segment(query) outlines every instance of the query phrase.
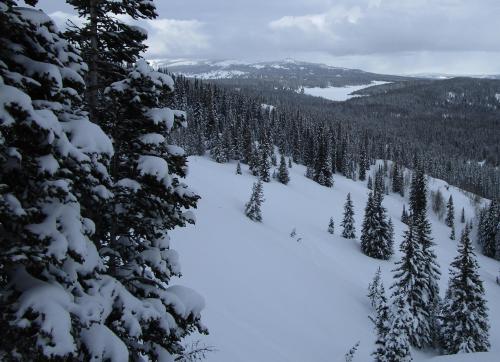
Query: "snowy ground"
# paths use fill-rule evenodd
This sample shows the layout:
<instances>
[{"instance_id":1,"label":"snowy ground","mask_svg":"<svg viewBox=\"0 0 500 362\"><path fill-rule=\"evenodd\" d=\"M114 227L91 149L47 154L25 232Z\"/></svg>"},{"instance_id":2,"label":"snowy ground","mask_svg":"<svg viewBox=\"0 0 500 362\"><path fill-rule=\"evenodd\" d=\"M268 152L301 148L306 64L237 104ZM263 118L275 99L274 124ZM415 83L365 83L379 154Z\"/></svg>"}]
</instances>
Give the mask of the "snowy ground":
<instances>
[{"instance_id":1,"label":"snowy ground","mask_svg":"<svg viewBox=\"0 0 500 362\"><path fill-rule=\"evenodd\" d=\"M309 88L304 88L304 93L313 96L320 97L331 100L336 101L344 101L354 97L360 96L358 95L351 95L351 93L372 86L384 84L389 83L384 81L374 81L370 83L371 84L340 87L329 87L323 88L319 87Z\"/></svg>"},{"instance_id":2,"label":"snowy ground","mask_svg":"<svg viewBox=\"0 0 500 362\"><path fill-rule=\"evenodd\" d=\"M209 355L207 360L215 362L295 362L322 362L343 361L345 352L359 340L361 345L354 361L368 362L374 346L373 327L367 316L372 313L366 293L367 286L380 264L387 290L392 281L391 270L399 252L389 261L380 261L367 257L360 252L358 240L347 240L340 237L340 222L346 195L351 192L355 210L356 232L359 238L362 219L368 191L363 182L354 182L336 174L334 188L323 187L304 177L305 167L295 165L291 170L291 182L286 186L274 181L264 185L263 223L255 223L245 217L243 211L255 179L242 164L243 175L235 175L235 164L218 164L204 157L190 157L188 182L202 197L196 210L197 224L172 233L172 246L179 251L184 275L180 283L198 290L207 299L203 322L210 328L210 336L200 337L202 343L216 347L218 351ZM497 361L500 353L500 287L494 282L500 268L499 262L480 256L479 260L490 308L492 350L488 353L465 356L438 357L432 352L412 351L415 361ZM442 271L441 290L443 295L447 282L449 264L456 252L456 243L448 238L449 229L430 212L436 249ZM383 200L395 224L396 246L400 244L405 225L400 222L402 207L408 201L397 195L391 194ZM474 207L460 191L451 187L457 218L464 205L467 219L474 215ZM449 195L444 182L435 179L429 184L432 189L441 188L446 201ZM326 232L330 215L335 219L335 236ZM295 239L289 236L294 227L297 233ZM463 225L458 223L457 236Z\"/></svg>"}]
</instances>

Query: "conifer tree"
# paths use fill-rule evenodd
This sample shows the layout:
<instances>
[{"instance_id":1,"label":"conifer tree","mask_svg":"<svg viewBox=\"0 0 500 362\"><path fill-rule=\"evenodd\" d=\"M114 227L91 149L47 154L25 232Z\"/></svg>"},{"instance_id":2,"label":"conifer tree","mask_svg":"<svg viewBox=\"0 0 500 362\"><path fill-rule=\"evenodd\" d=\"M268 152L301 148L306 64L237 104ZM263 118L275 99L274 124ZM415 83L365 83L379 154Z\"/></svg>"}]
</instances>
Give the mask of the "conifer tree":
<instances>
[{"instance_id":1,"label":"conifer tree","mask_svg":"<svg viewBox=\"0 0 500 362\"><path fill-rule=\"evenodd\" d=\"M271 166L270 161L268 150L268 146L266 144L262 144L259 146L258 157L258 171L260 179L264 182L270 182L271 178L270 171Z\"/></svg>"},{"instance_id":2,"label":"conifer tree","mask_svg":"<svg viewBox=\"0 0 500 362\"><path fill-rule=\"evenodd\" d=\"M385 358L381 361L402 362L407 362L412 361L409 339L407 333L407 328L412 319L409 311L409 307L401 300L397 300L395 304L395 309L385 343Z\"/></svg>"},{"instance_id":3,"label":"conifer tree","mask_svg":"<svg viewBox=\"0 0 500 362\"><path fill-rule=\"evenodd\" d=\"M407 333L411 344L417 347L421 347L428 344L431 334L431 326L429 323L429 314L426 289L427 289L428 278L425 272L424 258L421 246L418 242L415 231L415 226L411 222L405 234L400 249L402 255L400 260L396 263L396 267L394 271L393 269L395 282L391 287L393 290L393 297L395 301L399 302L408 307L408 313L411 318L410 322L406 325Z\"/></svg>"},{"instance_id":4,"label":"conifer tree","mask_svg":"<svg viewBox=\"0 0 500 362\"><path fill-rule=\"evenodd\" d=\"M385 209L381 204L382 194L374 194L370 193L367 201L361 235L361 249L364 254L371 257L384 260L388 260L393 253L392 241L390 238L390 233L389 226L386 219L386 213Z\"/></svg>"},{"instance_id":5,"label":"conifer tree","mask_svg":"<svg viewBox=\"0 0 500 362\"><path fill-rule=\"evenodd\" d=\"M467 226L462 233L458 247L458 254L450 265L450 279L441 314L442 326L442 337L443 349L446 354L481 352L488 351L490 347L489 336L489 327L484 287L478 273L479 267L469 234Z\"/></svg>"},{"instance_id":6,"label":"conifer tree","mask_svg":"<svg viewBox=\"0 0 500 362\"><path fill-rule=\"evenodd\" d=\"M328 233L333 234L334 234L334 222L332 216L329 221L328 229Z\"/></svg>"},{"instance_id":7,"label":"conifer tree","mask_svg":"<svg viewBox=\"0 0 500 362\"><path fill-rule=\"evenodd\" d=\"M454 210L453 199L451 195L450 196L447 205L447 212L445 222L446 225L450 227L454 226L454 221L455 217L454 214Z\"/></svg>"},{"instance_id":8,"label":"conifer tree","mask_svg":"<svg viewBox=\"0 0 500 362\"><path fill-rule=\"evenodd\" d=\"M367 184L367 188L370 190L373 190L373 183L371 175L369 175L368 178Z\"/></svg>"},{"instance_id":9,"label":"conifer tree","mask_svg":"<svg viewBox=\"0 0 500 362\"><path fill-rule=\"evenodd\" d=\"M260 179L254 183L251 196L249 201L245 207L245 215L253 221L262 222L262 217L261 206L264 201L263 189L263 185Z\"/></svg>"},{"instance_id":10,"label":"conifer tree","mask_svg":"<svg viewBox=\"0 0 500 362\"><path fill-rule=\"evenodd\" d=\"M366 171L368 167L368 163L367 156L365 148L362 148L360 155L359 168L359 180L361 181L365 181L366 179Z\"/></svg>"},{"instance_id":11,"label":"conifer tree","mask_svg":"<svg viewBox=\"0 0 500 362\"><path fill-rule=\"evenodd\" d=\"M292 168L292 159L290 158L288 158L288 168Z\"/></svg>"},{"instance_id":12,"label":"conifer tree","mask_svg":"<svg viewBox=\"0 0 500 362\"><path fill-rule=\"evenodd\" d=\"M240 175L242 174L240 162L239 160L237 163L236 172L236 174Z\"/></svg>"},{"instance_id":13,"label":"conifer tree","mask_svg":"<svg viewBox=\"0 0 500 362\"><path fill-rule=\"evenodd\" d=\"M403 209L401 218L401 222L405 223L403 224L408 224L409 220L409 217L407 213L405 205L403 205Z\"/></svg>"},{"instance_id":14,"label":"conifer tree","mask_svg":"<svg viewBox=\"0 0 500 362\"><path fill-rule=\"evenodd\" d=\"M372 281L369 285L368 288L368 293L367 295L370 300L371 306L376 309L382 294L382 287L383 289L381 278L381 269L379 266Z\"/></svg>"},{"instance_id":15,"label":"conifer tree","mask_svg":"<svg viewBox=\"0 0 500 362\"><path fill-rule=\"evenodd\" d=\"M464 208L462 208L460 221L461 223L465 223L465 213Z\"/></svg>"},{"instance_id":16,"label":"conifer tree","mask_svg":"<svg viewBox=\"0 0 500 362\"><path fill-rule=\"evenodd\" d=\"M349 239L356 239L355 233L354 216L353 204L351 198L350 193L348 193L344 207L344 211L343 218L341 225L343 229L342 232L342 237Z\"/></svg>"},{"instance_id":17,"label":"conifer tree","mask_svg":"<svg viewBox=\"0 0 500 362\"><path fill-rule=\"evenodd\" d=\"M496 237L498 230L497 226L500 221L500 204L494 200L490 204L487 210L484 210L481 212L479 225L478 230L478 242L482 249L483 254L489 257L495 258L497 251L497 246Z\"/></svg>"},{"instance_id":18,"label":"conifer tree","mask_svg":"<svg viewBox=\"0 0 500 362\"><path fill-rule=\"evenodd\" d=\"M284 184L286 185L290 181L289 176L288 170L287 168L285 159L283 155L282 154L280 161L280 163L277 178L279 182Z\"/></svg>"},{"instance_id":19,"label":"conifer tree","mask_svg":"<svg viewBox=\"0 0 500 362\"><path fill-rule=\"evenodd\" d=\"M376 331L375 349L372 354L375 362L388 362L387 355L387 345L389 334L391 331L391 315L383 284L380 282L378 287L377 300L375 305L376 315L374 322Z\"/></svg>"},{"instance_id":20,"label":"conifer tree","mask_svg":"<svg viewBox=\"0 0 500 362\"><path fill-rule=\"evenodd\" d=\"M168 352L174 356L183 352L182 338L193 331L205 332L198 313L185 313L172 307L175 299L180 293L197 294L183 286L168 287L170 278L180 275L177 258L170 248L168 230L194 223L194 216L188 210L195 207L199 198L182 180L187 173L187 159L182 149L165 141L171 132L187 125L185 112L171 109L166 105L173 90L173 81L170 76L153 70L144 60L140 60L129 69L124 79L113 83L103 92L107 101L109 116L116 124L112 132L116 150L111 171L114 182L113 195L110 207L111 223L107 250L100 251L109 258L109 271L126 289L127 293L142 303L153 303L160 317L150 318L125 307L107 326L124 340L129 350L131 359L139 359L143 354L153 360ZM137 333L134 329L128 328L129 314L136 315L136 322L142 333ZM173 329L161 321L167 318L173 318L177 324ZM127 303L119 298L119 303Z\"/></svg>"},{"instance_id":21,"label":"conifer tree","mask_svg":"<svg viewBox=\"0 0 500 362\"><path fill-rule=\"evenodd\" d=\"M455 227L456 226L452 225L450 234L450 238L451 240L455 240L456 237L455 232Z\"/></svg>"},{"instance_id":22,"label":"conifer tree","mask_svg":"<svg viewBox=\"0 0 500 362\"><path fill-rule=\"evenodd\" d=\"M106 108L105 100L101 97L103 90L113 82L120 80L125 73L122 67L124 63L131 64L137 61L142 53L147 47L144 42L147 37L146 32L139 27L127 24L119 20L120 16L128 16L133 19L153 19L158 16L153 1L139 1L135 2L108 0L65 0L73 6L81 19L86 19L82 26L73 25L66 34L81 50L84 60L88 65L88 71L86 79L87 87L86 97L91 121L96 122ZM111 134L104 126L105 133Z\"/></svg>"},{"instance_id":23,"label":"conifer tree","mask_svg":"<svg viewBox=\"0 0 500 362\"><path fill-rule=\"evenodd\" d=\"M102 326L102 316L112 304L101 289L108 282L115 283L104 275L103 261L96 250L100 246L93 241L96 219L92 220L92 209L98 208L109 194L109 178L105 167L113 152L112 144L99 127L89 121L80 95L85 91L83 80L86 67L76 49L66 41L53 22L46 14L35 9L17 6L17 1L1 0L0 5L0 278L0 359L12 361L87 360L97 340L87 334L92 325ZM102 337L107 338L111 335L103 331ZM26 1L35 6L36 1Z\"/></svg>"}]
</instances>

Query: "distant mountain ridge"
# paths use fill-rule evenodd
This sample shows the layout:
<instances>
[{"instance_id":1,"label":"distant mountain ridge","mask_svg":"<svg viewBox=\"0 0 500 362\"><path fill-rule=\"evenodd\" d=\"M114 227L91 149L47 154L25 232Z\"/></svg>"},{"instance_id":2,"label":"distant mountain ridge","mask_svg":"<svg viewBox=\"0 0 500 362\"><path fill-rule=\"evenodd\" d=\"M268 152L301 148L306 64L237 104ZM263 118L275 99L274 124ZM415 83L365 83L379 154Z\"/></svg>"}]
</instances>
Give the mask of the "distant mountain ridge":
<instances>
[{"instance_id":1,"label":"distant mountain ridge","mask_svg":"<svg viewBox=\"0 0 500 362\"><path fill-rule=\"evenodd\" d=\"M230 60L201 60L179 59L157 59L150 61L153 66L158 68L165 67L172 73L181 74L188 77L204 79L255 79L279 83L288 88L297 89L301 87L319 87L357 85L365 85L375 81L394 82L413 79L405 76L380 74L368 72L358 69L352 69L289 59L274 61L258 62L254 63Z\"/></svg>"}]
</instances>

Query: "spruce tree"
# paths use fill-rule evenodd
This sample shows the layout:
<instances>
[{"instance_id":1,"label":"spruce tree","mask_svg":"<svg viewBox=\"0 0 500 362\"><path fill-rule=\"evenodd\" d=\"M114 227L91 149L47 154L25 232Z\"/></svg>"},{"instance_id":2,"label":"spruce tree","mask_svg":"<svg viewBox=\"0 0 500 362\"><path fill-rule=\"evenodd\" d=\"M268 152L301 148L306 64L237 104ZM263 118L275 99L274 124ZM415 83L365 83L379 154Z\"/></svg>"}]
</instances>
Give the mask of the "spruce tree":
<instances>
[{"instance_id":1,"label":"spruce tree","mask_svg":"<svg viewBox=\"0 0 500 362\"><path fill-rule=\"evenodd\" d=\"M288 158L288 168L292 168L292 162L291 158Z\"/></svg>"},{"instance_id":2,"label":"spruce tree","mask_svg":"<svg viewBox=\"0 0 500 362\"><path fill-rule=\"evenodd\" d=\"M496 237L498 230L497 226L500 221L500 203L494 200L490 204L487 210L482 211L479 224L478 231L478 242L482 249L483 254L489 257L495 258L497 251L497 246Z\"/></svg>"},{"instance_id":3,"label":"spruce tree","mask_svg":"<svg viewBox=\"0 0 500 362\"><path fill-rule=\"evenodd\" d=\"M452 225L450 234L450 238L451 240L455 240L456 237L455 232L455 227L456 226Z\"/></svg>"},{"instance_id":4,"label":"spruce tree","mask_svg":"<svg viewBox=\"0 0 500 362\"><path fill-rule=\"evenodd\" d=\"M240 175L242 174L240 161L238 161L237 164L236 170L236 174Z\"/></svg>"},{"instance_id":5,"label":"spruce tree","mask_svg":"<svg viewBox=\"0 0 500 362\"><path fill-rule=\"evenodd\" d=\"M403 208L401 218L401 222L405 223L403 224L408 224L409 220L409 217L407 213L405 205L403 205Z\"/></svg>"},{"instance_id":6,"label":"spruce tree","mask_svg":"<svg viewBox=\"0 0 500 362\"><path fill-rule=\"evenodd\" d=\"M446 225L450 227L454 226L454 218L455 220L454 210L453 199L451 195L450 196L447 205L447 212L445 222Z\"/></svg>"},{"instance_id":7,"label":"spruce tree","mask_svg":"<svg viewBox=\"0 0 500 362\"><path fill-rule=\"evenodd\" d=\"M479 275L479 267L469 235L470 231L466 227L462 233L458 247L458 254L450 265L450 278L441 314L442 328L442 337L443 349L446 354L481 352L488 351L490 347L489 336L489 327L484 287Z\"/></svg>"},{"instance_id":8,"label":"spruce tree","mask_svg":"<svg viewBox=\"0 0 500 362\"><path fill-rule=\"evenodd\" d=\"M334 222L332 216L329 221L328 229L328 233L333 234L334 234Z\"/></svg>"},{"instance_id":9,"label":"spruce tree","mask_svg":"<svg viewBox=\"0 0 500 362\"><path fill-rule=\"evenodd\" d=\"M391 331L392 318L382 282L379 283L377 295L377 301L374 306L376 311L376 316L374 321L376 333L375 349L372 354L375 362L388 362L387 355L387 345L389 334Z\"/></svg>"},{"instance_id":10,"label":"spruce tree","mask_svg":"<svg viewBox=\"0 0 500 362\"><path fill-rule=\"evenodd\" d=\"M253 221L262 222L262 217L261 206L264 201L263 189L263 185L260 179L254 183L251 196L249 201L245 207L245 215Z\"/></svg>"},{"instance_id":11,"label":"spruce tree","mask_svg":"<svg viewBox=\"0 0 500 362\"><path fill-rule=\"evenodd\" d=\"M421 246L418 242L415 231L415 226L411 222L408 229L404 234L404 239L400 247L401 254L401 258L396 264L396 268L393 270L395 282L391 287L393 290L393 297L395 301L403 303L408 309L411 320L406 326L408 337L411 344L417 347L421 347L430 343L430 338L432 329L429 321L429 317L427 288L428 278L425 273L425 266L424 257Z\"/></svg>"},{"instance_id":12,"label":"spruce tree","mask_svg":"<svg viewBox=\"0 0 500 362\"><path fill-rule=\"evenodd\" d=\"M367 184L367 188L370 190L373 190L373 183L371 175L369 175L368 178Z\"/></svg>"},{"instance_id":13,"label":"spruce tree","mask_svg":"<svg viewBox=\"0 0 500 362\"><path fill-rule=\"evenodd\" d=\"M386 217L386 213L385 209L382 205L382 194L374 194L370 193L368 199L365 211L361 234L361 249L364 254L371 257L384 260L388 260L393 253L392 241L390 238L390 232Z\"/></svg>"},{"instance_id":14,"label":"spruce tree","mask_svg":"<svg viewBox=\"0 0 500 362\"><path fill-rule=\"evenodd\" d=\"M100 252L109 257L109 272L126 288L126 292L142 303L153 303L160 317L150 318L145 314L135 313L119 295L116 303L124 303L123 310L107 322L106 326L119 335L127 346L132 360L144 355L155 361L163 353L179 355L183 350L182 338L196 330L204 333L206 328L201 325L199 312L193 311L186 313L173 307L175 299L187 293L197 296L195 292L183 287L168 287L170 278L180 275L177 258L169 245L169 230L194 223L194 217L188 209L196 207L199 197L182 182L187 172L187 158L182 149L167 142L167 136L176 130L187 126L185 112L168 108L167 103L173 91L173 81L170 76L153 70L145 60L140 60L129 69L124 79L113 83L103 92L107 101L109 116L116 124L113 130L113 138L116 150L111 171L114 182L113 195L110 206L111 224L107 247ZM138 333L133 329L128 328L129 314L135 315L135 322L142 332ZM168 318L173 318L177 325L174 329L161 322Z\"/></svg>"},{"instance_id":15,"label":"spruce tree","mask_svg":"<svg viewBox=\"0 0 500 362\"><path fill-rule=\"evenodd\" d=\"M268 150L268 146L266 144L262 144L259 146L258 157L258 172L260 179L264 182L270 182L271 178L270 171L271 166L270 161Z\"/></svg>"},{"instance_id":16,"label":"spruce tree","mask_svg":"<svg viewBox=\"0 0 500 362\"><path fill-rule=\"evenodd\" d=\"M113 151L111 142L99 127L89 121L81 97L85 89L83 81L86 67L77 50L66 41L53 22L46 14L35 9L17 6L17 1L1 0L0 5L0 271L0 358L11 361L90 360L89 353L98 342L95 336L87 336L89 329L103 327L103 315L108 315L114 304L103 289L109 281L111 288L115 281L104 275L103 261L98 252L99 245L93 241L97 219L92 219L92 209L97 209L110 194L106 163ZM108 338L112 335L103 331L101 337ZM26 1L35 6L36 1Z\"/></svg>"},{"instance_id":17,"label":"spruce tree","mask_svg":"<svg viewBox=\"0 0 500 362\"><path fill-rule=\"evenodd\" d=\"M464 208L462 208L460 221L461 223L465 223L465 213Z\"/></svg>"},{"instance_id":18,"label":"spruce tree","mask_svg":"<svg viewBox=\"0 0 500 362\"><path fill-rule=\"evenodd\" d=\"M342 232L342 237L349 239L356 239L355 233L354 214L353 205L350 193L348 193L344 207L344 211L343 218L341 225L343 229Z\"/></svg>"},{"instance_id":19,"label":"spruce tree","mask_svg":"<svg viewBox=\"0 0 500 362\"><path fill-rule=\"evenodd\" d=\"M385 359L381 359L381 361L394 362L407 362L412 361L409 339L407 333L407 326L411 323L412 319L409 308L402 299L395 302L395 309L385 343Z\"/></svg>"},{"instance_id":20,"label":"spruce tree","mask_svg":"<svg viewBox=\"0 0 500 362\"><path fill-rule=\"evenodd\" d=\"M285 159L283 155L281 155L280 163L277 177L278 181L286 185L290 181L289 176L288 170L287 168Z\"/></svg>"},{"instance_id":21,"label":"spruce tree","mask_svg":"<svg viewBox=\"0 0 500 362\"><path fill-rule=\"evenodd\" d=\"M72 25L67 34L71 40L81 50L84 60L88 65L88 71L86 79L87 87L86 98L89 108L90 120L96 122L106 111L106 104L102 95L105 88L125 75L122 65L135 63L147 47L144 42L147 37L146 31L137 26L131 25L119 20L119 16L128 16L133 19L153 19L158 16L153 1L136 1L138 2L107 0L65 0L74 7L80 18L87 20L80 26ZM111 134L104 126L105 133Z\"/></svg>"},{"instance_id":22,"label":"spruce tree","mask_svg":"<svg viewBox=\"0 0 500 362\"><path fill-rule=\"evenodd\" d=\"M381 278L381 269L379 266L372 281L369 285L368 288L368 293L367 295L370 300L370 303L373 308L377 309L382 292L382 287L383 289Z\"/></svg>"}]
</instances>

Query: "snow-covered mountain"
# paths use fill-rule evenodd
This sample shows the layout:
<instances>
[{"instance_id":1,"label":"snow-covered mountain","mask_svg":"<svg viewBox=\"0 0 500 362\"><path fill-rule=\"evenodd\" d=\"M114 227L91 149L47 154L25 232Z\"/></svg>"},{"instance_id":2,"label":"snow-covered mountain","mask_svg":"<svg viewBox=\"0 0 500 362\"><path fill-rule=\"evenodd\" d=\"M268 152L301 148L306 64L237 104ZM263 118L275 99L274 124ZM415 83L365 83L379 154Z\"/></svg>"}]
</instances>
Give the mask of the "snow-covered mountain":
<instances>
[{"instance_id":1,"label":"snow-covered mountain","mask_svg":"<svg viewBox=\"0 0 500 362\"><path fill-rule=\"evenodd\" d=\"M204 79L235 79L266 80L293 86L316 87L355 85L365 85L375 81L394 82L408 79L407 77L379 74L367 72L357 69L353 69L306 62L289 59L279 61L259 62L255 63L227 60L222 61L178 59L156 59L149 62L156 67L165 67L171 72L189 77Z\"/></svg>"},{"instance_id":2,"label":"snow-covered mountain","mask_svg":"<svg viewBox=\"0 0 500 362\"><path fill-rule=\"evenodd\" d=\"M183 275L182 282L193 287L206 297L204 323L210 328L210 335L198 337L202 343L214 347L217 351L208 354L207 361L226 362L267 361L280 362L321 362L344 361L344 354L359 340L361 345L353 361L369 362L375 339L372 322L367 317L373 313L367 296L367 287L379 265L387 291L392 283L392 268L400 255L399 251L388 261L373 260L360 252L359 240L348 240L340 237L340 222L347 193L351 193L355 211L356 233L359 238L368 191L365 183L336 175L334 188L323 187L304 176L305 167L294 164L290 170L291 182L286 186L275 181L264 184L263 223L252 222L244 214L244 206L249 198L254 178L243 165L243 175L235 175L235 163L219 164L204 157L189 157L190 172L187 181L201 196L196 225L172 232L172 244L182 255ZM489 308L491 352L437 357L433 352L412 350L414 361L497 361L500 350L500 287L495 281L500 268L500 263L477 252ZM450 229L429 210L436 251L443 275L440 282L442 296L447 285L449 264L456 254L457 242L449 239ZM430 179L428 189L442 192L445 200L452 194L457 215L464 206L466 219L474 217L477 205L460 190L440 180ZM408 199L392 193L384 198L384 205L394 223L397 249L402 240L402 234L406 227L400 220L403 204L408 205ZM335 220L335 235L326 232L330 216ZM458 235L464 225L456 221ZM289 236L295 228L296 236Z\"/></svg>"}]
</instances>

